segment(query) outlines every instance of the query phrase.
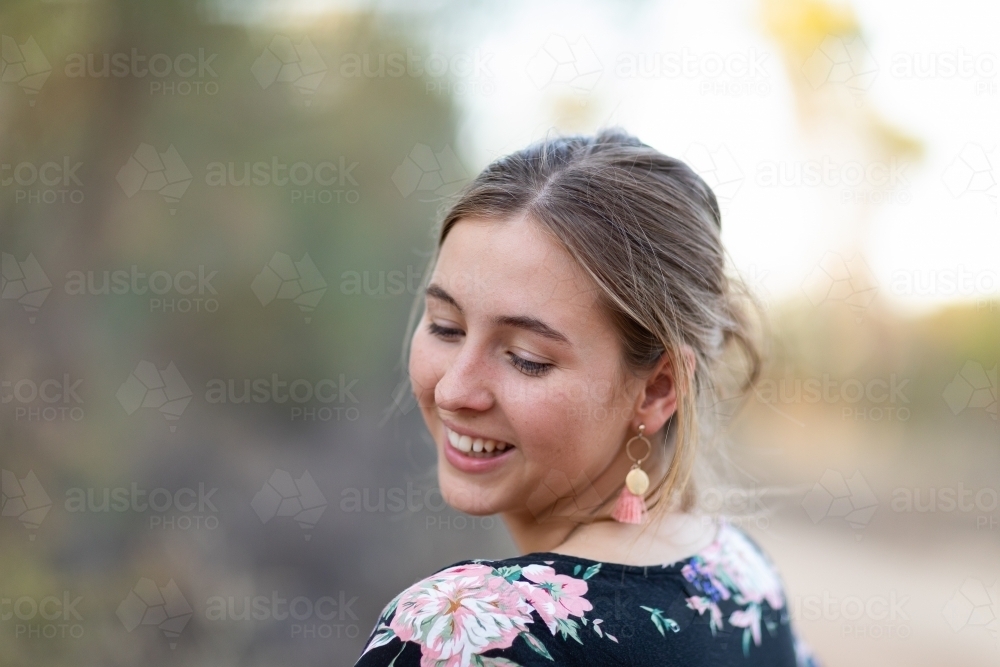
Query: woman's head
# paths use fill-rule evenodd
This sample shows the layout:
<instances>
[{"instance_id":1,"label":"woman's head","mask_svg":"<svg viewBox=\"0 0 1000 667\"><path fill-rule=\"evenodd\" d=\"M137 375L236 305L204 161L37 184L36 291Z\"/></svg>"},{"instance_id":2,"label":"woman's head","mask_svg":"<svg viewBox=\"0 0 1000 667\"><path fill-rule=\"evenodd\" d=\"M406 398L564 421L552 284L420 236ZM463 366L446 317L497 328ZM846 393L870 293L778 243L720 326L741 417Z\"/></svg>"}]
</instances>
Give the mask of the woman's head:
<instances>
[{"instance_id":1,"label":"woman's head","mask_svg":"<svg viewBox=\"0 0 1000 667\"><path fill-rule=\"evenodd\" d=\"M752 381L760 362L724 264L718 203L709 186L684 163L660 153L621 131L610 130L591 137L567 137L543 141L493 162L468 187L444 217L427 287L425 312L411 340L409 370L414 392L438 448L440 489L448 503L468 513L531 512L538 520L556 514L580 517L593 513L618 491L630 464L623 445L642 423L655 446L651 463L663 463L649 498L691 507L691 477L699 433L698 400L713 392L713 373L730 341L742 345ZM478 435L490 452L465 452Z\"/></svg>"}]
</instances>

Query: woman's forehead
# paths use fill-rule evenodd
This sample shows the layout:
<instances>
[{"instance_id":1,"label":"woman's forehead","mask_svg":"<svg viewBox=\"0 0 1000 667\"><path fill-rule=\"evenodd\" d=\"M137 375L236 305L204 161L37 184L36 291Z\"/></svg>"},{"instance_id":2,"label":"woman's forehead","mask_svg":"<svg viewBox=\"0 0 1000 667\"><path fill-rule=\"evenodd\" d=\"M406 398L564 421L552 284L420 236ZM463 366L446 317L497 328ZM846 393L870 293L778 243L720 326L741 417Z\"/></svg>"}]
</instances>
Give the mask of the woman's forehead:
<instances>
[{"instance_id":1,"label":"woman's forehead","mask_svg":"<svg viewBox=\"0 0 1000 667\"><path fill-rule=\"evenodd\" d=\"M563 307L592 308L596 301L596 286L564 248L553 238L538 228L537 224L522 217L504 220L464 219L454 226L444 241L431 281L445 290L464 308L467 301L472 306L476 305L513 303L545 308Z\"/></svg>"}]
</instances>

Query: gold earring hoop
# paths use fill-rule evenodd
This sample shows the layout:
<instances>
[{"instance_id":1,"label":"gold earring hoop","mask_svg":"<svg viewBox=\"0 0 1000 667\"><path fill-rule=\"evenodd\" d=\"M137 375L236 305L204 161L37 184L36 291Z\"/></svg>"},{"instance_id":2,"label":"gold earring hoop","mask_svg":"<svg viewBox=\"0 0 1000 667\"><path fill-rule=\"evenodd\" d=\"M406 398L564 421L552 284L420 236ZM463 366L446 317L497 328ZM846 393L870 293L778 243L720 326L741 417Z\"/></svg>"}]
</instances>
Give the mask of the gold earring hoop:
<instances>
[{"instance_id":1,"label":"gold earring hoop","mask_svg":"<svg viewBox=\"0 0 1000 667\"><path fill-rule=\"evenodd\" d=\"M633 463L625 479L625 484L619 496L611 518L621 523L638 524L643 523L647 515L644 496L650 485L648 474L641 468L642 463L651 455L652 449L651 441L644 436L645 424L640 424L638 428L638 434L627 441L625 447L626 454ZM632 452L632 446L638 440L646 445L645 453L637 458Z\"/></svg>"},{"instance_id":2,"label":"gold earring hoop","mask_svg":"<svg viewBox=\"0 0 1000 667\"><path fill-rule=\"evenodd\" d=\"M626 444L626 454L633 463L632 467L626 477L625 483L630 492L638 496L644 495L649 486L649 479L647 473L641 469L642 463L650 456L652 449L651 442L643 434L645 428L644 424L639 424L639 433L631 438ZM636 440L640 440L645 444L646 448L645 454L637 459L632 453L631 448Z\"/></svg>"}]
</instances>

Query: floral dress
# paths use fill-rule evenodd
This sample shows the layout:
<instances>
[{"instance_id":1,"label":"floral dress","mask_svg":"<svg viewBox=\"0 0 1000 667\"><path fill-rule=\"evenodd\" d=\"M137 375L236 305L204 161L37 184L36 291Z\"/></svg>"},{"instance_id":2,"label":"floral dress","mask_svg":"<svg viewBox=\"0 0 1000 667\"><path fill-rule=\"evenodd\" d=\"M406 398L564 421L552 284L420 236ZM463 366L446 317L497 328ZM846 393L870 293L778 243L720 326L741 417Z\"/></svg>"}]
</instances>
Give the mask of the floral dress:
<instances>
[{"instance_id":1,"label":"floral dress","mask_svg":"<svg viewBox=\"0 0 1000 667\"><path fill-rule=\"evenodd\" d=\"M386 605L355 667L522 667L546 665L723 666L814 667L819 664L792 630L780 579L770 561L742 531L723 522L713 543L690 558L660 566L628 566L551 553L535 553L500 561L473 560L455 564L407 588Z\"/></svg>"}]
</instances>

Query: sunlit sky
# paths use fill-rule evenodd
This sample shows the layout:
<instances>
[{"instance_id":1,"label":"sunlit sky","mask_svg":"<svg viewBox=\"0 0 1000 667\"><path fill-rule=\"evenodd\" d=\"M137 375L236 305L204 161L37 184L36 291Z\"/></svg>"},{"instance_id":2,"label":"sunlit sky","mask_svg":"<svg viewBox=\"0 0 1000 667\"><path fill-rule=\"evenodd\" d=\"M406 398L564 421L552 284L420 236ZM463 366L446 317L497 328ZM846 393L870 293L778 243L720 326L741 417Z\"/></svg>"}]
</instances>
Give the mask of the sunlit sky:
<instances>
[{"instance_id":1,"label":"sunlit sky","mask_svg":"<svg viewBox=\"0 0 1000 667\"><path fill-rule=\"evenodd\" d=\"M795 87L779 45L767 35L757 0L640 3L519 1L490 4L311 2L255 3L259 21L308 33L308 22L351 7L378 6L420 27L425 51L485 63L476 71L457 70L455 98L462 116L456 151L471 175L494 158L555 131L591 131L603 125L619 125L664 152L696 165L723 200L723 237L734 263L764 299L776 300L797 294L829 252L848 261L860 252L873 277L859 280L905 309L926 310L954 300L977 301L1000 295L1000 219L997 204L1000 62L996 36L1000 4L967 0L944 5L887 0L851 3L869 56L853 62L875 79L850 95L842 83L825 81L823 91L840 85L840 98L853 100L842 114L832 107L822 129L810 136L797 109ZM772 186L763 181L769 169L795 173L805 163L832 165L832 178L851 175L850 163L885 165L898 178L875 189L876 202L859 203L860 188L837 184ZM921 145L922 155L893 165L850 137L864 113ZM753 77L740 71L713 77L704 72L719 61L712 53L735 64L757 60ZM665 67L663 58L687 55L696 73L677 75ZM905 76L900 63L937 64L932 76ZM966 56L970 75L947 69L947 58ZM646 68L640 76L623 76L622 67L633 60ZM558 70L552 54L563 48L571 59Z\"/></svg>"}]
</instances>

